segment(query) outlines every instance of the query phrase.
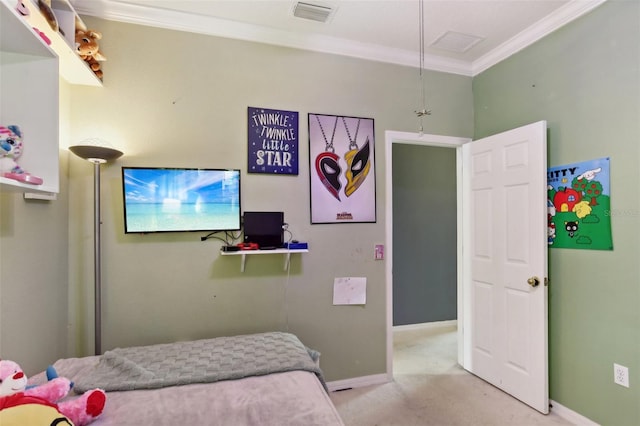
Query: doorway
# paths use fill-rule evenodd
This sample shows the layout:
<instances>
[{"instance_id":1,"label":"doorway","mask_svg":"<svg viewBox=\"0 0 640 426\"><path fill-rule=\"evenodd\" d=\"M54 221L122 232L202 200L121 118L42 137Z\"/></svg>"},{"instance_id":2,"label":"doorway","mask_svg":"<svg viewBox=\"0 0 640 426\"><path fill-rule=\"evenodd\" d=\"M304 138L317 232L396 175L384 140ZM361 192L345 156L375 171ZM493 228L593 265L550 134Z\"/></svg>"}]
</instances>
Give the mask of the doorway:
<instances>
[{"instance_id":1,"label":"doorway","mask_svg":"<svg viewBox=\"0 0 640 426\"><path fill-rule=\"evenodd\" d=\"M404 143L456 147L457 212L457 275L458 363L467 370L543 413L548 413L548 384L547 287L539 285L547 275L546 204L546 121L540 121L479 139L472 144L466 139L386 131L386 180L387 200L393 199L393 143ZM386 241L388 254L386 264L387 328L387 377L393 381L393 202L388 200L386 204Z\"/></svg>"},{"instance_id":2,"label":"doorway","mask_svg":"<svg viewBox=\"0 0 640 426\"><path fill-rule=\"evenodd\" d=\"M393 329L420 328L440 322L456 320L456 225L456 151L452 148L399 143L394 143L392 147L393 211L393 243L395 255L393 259Z\"/></svg>"},{"instance_id":3,"label":"doorway","mask_svg":"<svg viewBox=\"0 0 640 426\"><path fill-rule=\"evenodd\" d=\"M394 322L393 303L393 234L393 225L394 221L393 210L393 144L408 144L429 147L440 147L456 149L456 195L457 205L461 206L461 167L461 152L460 147L471 139L433 135L422 135L415 133L387 131L385 135L386 161L386 174L385 178L386 188L386 238L387 254L386 259L387 305L387 375L389 380L393 380L393 326ZM461 293L460 273L462 265L457 264L457 274L456 293L458 317L460 317L462 300ZM461 260L461 233L458 232L456 238L456 257ZM458 327L458 362L461 362L462 348L461 327ZM462 218L460 209L457 209L456 216L457 229L461 229Z\"/></svg>"}]
</instances>

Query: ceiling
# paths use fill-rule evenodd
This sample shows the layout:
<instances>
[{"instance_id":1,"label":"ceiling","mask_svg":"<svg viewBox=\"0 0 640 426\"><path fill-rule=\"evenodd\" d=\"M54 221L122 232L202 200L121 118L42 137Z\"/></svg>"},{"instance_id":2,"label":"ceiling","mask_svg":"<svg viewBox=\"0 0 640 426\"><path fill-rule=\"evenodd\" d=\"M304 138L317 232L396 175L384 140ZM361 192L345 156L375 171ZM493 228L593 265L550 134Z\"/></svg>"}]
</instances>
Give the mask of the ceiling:
<instances>
[{"instance_id":1,"label":"ceiling","mask_svg":"<svg viewBox=\"0 0 640 426\"><path fill-rule=\"evenodd\" d=\"M472 76L477 74L598 6L607 0L423 0L424 30L420 30L420 0L300 0L331 9L328 20L324 23L292 16L298 0L71 0L78 13L113 20L233 38L349 56L416 67L420 67L420 34L424 33L423 68Z\"/></svg>"}]
</instances>

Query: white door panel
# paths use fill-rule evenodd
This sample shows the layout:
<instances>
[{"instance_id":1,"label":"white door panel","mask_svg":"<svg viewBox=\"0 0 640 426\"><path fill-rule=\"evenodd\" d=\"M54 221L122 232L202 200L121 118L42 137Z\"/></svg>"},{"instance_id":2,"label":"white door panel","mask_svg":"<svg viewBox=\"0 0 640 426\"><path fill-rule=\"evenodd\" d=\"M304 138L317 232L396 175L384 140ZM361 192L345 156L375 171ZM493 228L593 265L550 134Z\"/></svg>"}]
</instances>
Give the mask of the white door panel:
<instances>
[{"instance_id":1,"label":"white door panel","mask_svg":"<svg viewBox=\"0 0 640 426\"><path fill-rule=\"evenodd\" d=\"M470 229L465 233L464 254L467 267L463 284L463 295L469 302L471 314L465 317L465 328L464 367L468 370L544 413L548 413L547 320L547 289L544 282L547 269L546 213L546 122L539 122L467 144L462 148L466 174L463 181L466 202L463 206L464 221ZM535 276L541 283L535 288L528 284L528 279Z\"/></svg>"}]
</instances>

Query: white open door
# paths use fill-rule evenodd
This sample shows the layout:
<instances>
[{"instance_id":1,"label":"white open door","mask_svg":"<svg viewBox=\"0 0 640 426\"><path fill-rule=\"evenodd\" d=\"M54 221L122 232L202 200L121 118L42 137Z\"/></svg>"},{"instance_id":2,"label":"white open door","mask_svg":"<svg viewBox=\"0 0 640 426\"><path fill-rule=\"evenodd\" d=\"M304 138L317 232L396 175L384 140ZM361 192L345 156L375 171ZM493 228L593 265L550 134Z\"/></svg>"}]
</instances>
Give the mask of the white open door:
<instances>
[{"instance_id":1,"label":"white open door","mask_svg":"<svg viewBox=\"0 0 640 426\"><path fill-rule=\"evenodd\" d=\"M463 163L463 201L464 265L463 280L464 326L463 364L464 368L543 413L548 413L547 293L546 279L547 271L546 122L542 121L466 144L462 147Z\"/></svg>"}]
</instances>

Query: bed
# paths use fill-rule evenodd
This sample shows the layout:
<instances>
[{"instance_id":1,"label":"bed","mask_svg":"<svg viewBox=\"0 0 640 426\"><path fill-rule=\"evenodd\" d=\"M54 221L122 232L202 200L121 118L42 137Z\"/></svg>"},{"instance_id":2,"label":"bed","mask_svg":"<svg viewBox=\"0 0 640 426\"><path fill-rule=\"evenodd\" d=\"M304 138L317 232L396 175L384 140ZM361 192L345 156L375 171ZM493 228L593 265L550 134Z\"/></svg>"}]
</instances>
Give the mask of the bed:
<instances>
[{"instance_id":1,"label":"bed","mask_svg":"<svg viewBox=\"0 0 640 426\"><path fill-rule=\"evenodd\" d=\"M58 360L54 366L60 376L69 377L74 383L74 391L79 393L97 387L107 391L107 403L101 416L93 422L91 426L162 425L188 424L193 425L311 425L344 426L329 396L318 361L319 353L304 346L294 334L281 332L264 333L127 348L118 348L99 356ZM32 378L32 384L42 382L45 378L43 373Z\"/></svg>"}]
</instances>

